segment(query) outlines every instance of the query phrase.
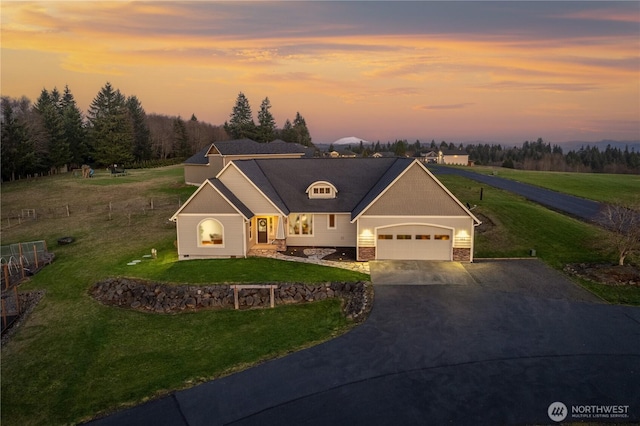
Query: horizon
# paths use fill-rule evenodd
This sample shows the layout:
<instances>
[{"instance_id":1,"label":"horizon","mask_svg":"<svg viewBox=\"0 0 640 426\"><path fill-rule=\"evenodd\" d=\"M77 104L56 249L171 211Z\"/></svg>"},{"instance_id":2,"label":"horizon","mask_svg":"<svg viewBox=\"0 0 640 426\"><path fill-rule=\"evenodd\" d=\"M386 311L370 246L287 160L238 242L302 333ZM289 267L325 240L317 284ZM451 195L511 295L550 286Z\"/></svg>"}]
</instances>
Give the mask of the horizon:
<instances>
[{"instance_id":1,"label":"horizon","mask_svg":"<svg viewBox=\"0 0 640 426\"><path fill-rule=\"evenodd\" d=\"M540 138L552 144L579 142L595 144L603 140L637 142L640 138L640 8L636 2L270 2L247 3L197 2L2 2L2 57L1 96L27 97L34 103L42 90L69 87L83 113L107 81L127 96L137 95L147 113L187 117L194 113L200 121L221 126L229 117L239 91L248 97L255 120L261 101L268 96L279 129L298 112L305 118L314 143L328 144L353 133L364 140L385 142L397 139L462 143L489 143L517 145Z\"/></svg>"}]
</instances>

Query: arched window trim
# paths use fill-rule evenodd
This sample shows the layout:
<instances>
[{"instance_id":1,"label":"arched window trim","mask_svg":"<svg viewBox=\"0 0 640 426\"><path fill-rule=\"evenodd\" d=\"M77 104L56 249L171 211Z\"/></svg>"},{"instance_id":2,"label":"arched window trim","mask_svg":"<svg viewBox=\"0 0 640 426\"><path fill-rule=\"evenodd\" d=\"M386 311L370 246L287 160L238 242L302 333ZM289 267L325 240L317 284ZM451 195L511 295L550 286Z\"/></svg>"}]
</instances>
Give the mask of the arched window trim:
<instances>
[{"instance_id":1,"label":"arched window trim","mask_svg":"<svg viewBox=\"0 0 640 426\"><path fill-rule=\"evenodd\" d=\"M224 225L218 219L212 218L205 218L198 223L197 228L197 243L198 247L209 248L224 248L226 239L225 240ZM201 233L201 228L204 223L210 221L217 223L220 229L220 233L211 233L209 242L204 242Z\"/></svg>"},{"instance_id":2,"label":"arched window trim","mask_svg":"<svg viewBox=\"0 0 640 426\"><path fill-rule=\"evenodd\" d=\"M310 184L307 188L305 192L308 196L310 198L331 199L336 198L338 191L336 187L331 183L327 181L317 181Z\"/></svg>"}]
</instances>

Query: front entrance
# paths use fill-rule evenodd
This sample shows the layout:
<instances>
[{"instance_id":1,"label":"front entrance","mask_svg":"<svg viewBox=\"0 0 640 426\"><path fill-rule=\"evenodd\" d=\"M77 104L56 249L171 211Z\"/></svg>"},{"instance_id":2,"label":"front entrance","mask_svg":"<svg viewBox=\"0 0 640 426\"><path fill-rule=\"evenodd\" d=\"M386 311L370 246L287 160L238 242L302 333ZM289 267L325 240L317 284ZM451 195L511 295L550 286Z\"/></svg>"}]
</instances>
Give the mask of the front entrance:
<instances>
[{"instance_id":1,"label":"front entrance","mask_svg":"<svg viewBox=\"0 0 640 426\"><path fill-rule=\"evenodd\" d=\"M261 218L257 218L257 243L260 244L264 244L268 243L268 219L264 217L259 217Z\"/></svg>"}]
</instances>

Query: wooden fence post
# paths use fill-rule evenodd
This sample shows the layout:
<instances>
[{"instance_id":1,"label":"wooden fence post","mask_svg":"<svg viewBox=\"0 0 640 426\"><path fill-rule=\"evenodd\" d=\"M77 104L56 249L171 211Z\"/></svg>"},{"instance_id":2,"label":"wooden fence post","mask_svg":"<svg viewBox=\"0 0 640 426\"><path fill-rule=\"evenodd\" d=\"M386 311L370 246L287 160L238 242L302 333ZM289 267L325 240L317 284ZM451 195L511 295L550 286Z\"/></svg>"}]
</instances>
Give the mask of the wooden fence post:
<instances>
[{"instance_id":1,"label":"wooden fence post","mask_svg":"<svg viewBox=\"0 0 640 426\"><path fill-rule=\"evenodd\" d=\"M38 260L38 256L37 251L36 244L33 245L34 254L35 264L35 268L38 269L39 265Z\"/></svg>"},{"instance_id":2,"label":"wooden fence post","mask_svg":"<svg viewBox=\"0 0 640 426\"><path fill-rule=\"evenodd\" d=\"M3 299L1 300L2 318L3 324L3 328L6 328L7 324L6 315L7 315L6 311L5 300Z\"/></svg>"},{"instance_id":3,"label":"wooden fence post","mask_svg":"<svg viewBox=\"0 0 640 426\"><path fill-rule=\"evenodd\" d=\"M5 289L8 289L10 284L10 281L9 268L8 264L4 264L3 267L3 272L5 280Z\"/></svg>"},{"instance_id":4,"label":"wooden fence post","mask_svg":"<svg viewBox=\"0 0 640 426\"><path fill-rule=\"evenodd\" d=\"M233 287L234 291L234 306L236 310L239 309L239 305L238 290L237 286L235 286Z\"/></svg>"},{"instance_id":5,"label":"wooden fence post","mask_svg":"<svg viewBox=\"0 0 640 426\"><path fill-rule=\"evenodd\" d=\"M23 280L25 277L25 273L23 259L22 243L19 243L19 254L21 273Z\"/></svg>"},{"instance_id":6,"label":"wooden fence post","mask_svg":"<svg viewBox=\"0 0 640 426\"><path fill-rule=\"evenodd\" d=\"M17 312L18 316L21 312L20 302L18 296L17 290L17 286L16 286L13 288L14 292L14 296L16 301Z\"/></svg>"}]
</instances>

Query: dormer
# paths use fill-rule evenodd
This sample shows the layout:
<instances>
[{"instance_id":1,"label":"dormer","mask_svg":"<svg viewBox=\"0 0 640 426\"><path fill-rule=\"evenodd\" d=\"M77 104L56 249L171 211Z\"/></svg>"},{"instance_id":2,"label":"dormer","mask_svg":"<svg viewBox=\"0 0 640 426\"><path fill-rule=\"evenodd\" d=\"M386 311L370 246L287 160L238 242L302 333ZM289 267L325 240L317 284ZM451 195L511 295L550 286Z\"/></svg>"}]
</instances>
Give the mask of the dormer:
<instances>
[{"instance_id":1,"label":"dormer","mask_svg":"<svg viewBox=\"0 0 640 426\"><path fill-rule=\"evenodd\" d=\"M311 199L331 199L336 198L338 192L335 186L329 182L325 181L316 181L310 185L306 190L307 195Z\"/></svg>"}]
</instances>

